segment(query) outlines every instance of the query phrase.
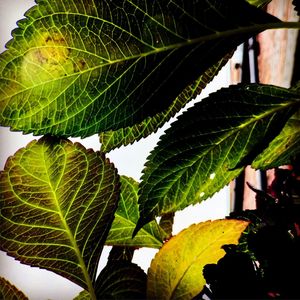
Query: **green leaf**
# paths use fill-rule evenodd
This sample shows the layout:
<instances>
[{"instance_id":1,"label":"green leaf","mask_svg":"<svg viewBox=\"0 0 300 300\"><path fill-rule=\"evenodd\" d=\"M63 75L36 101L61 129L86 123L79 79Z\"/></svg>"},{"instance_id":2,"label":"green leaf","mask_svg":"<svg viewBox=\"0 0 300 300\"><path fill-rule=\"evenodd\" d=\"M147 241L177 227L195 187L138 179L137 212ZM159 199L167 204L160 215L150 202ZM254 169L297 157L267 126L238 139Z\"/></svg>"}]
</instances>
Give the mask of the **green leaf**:
<instances>
[{"instance_id":1,"label":"green leaf","mask_svg":"<svg viewBox=\"0 0 300 300\"><path fill-rule=\"evenodd\" d=\"M135 233L138 229L156 216L182 209L191 204L195 204L210 197L222 188L238 175L245 165L250 164L256 156L266 148L271 140L280 132L287 120L295 111L299 105L299 94L287 89L254 84L232 86L212 94L207 98L184 113L171 126L161 138L159 143L148 158L140 186L140 218Z\"/></svg>"},{"instance_id":2,"label":"green leaf","mask_svg":"<svg viewBox=\"0 0 300 300\"><path fill-rule=\"evenodd\" d=\"M245 221L237 220L217 220L215 221L209 221L190 226L168 241L155 256L148 271L147 296L148 299L158 299L162 300L173 299L191 299L201 292L205 284L205 280L202 273L203 268L206 264L215 263L226 254L221 247L225 244L237 244L240 235L245 230L249 223Z\"/></svg>"},{"instance_id":3,"label":"green leaf","mask_svg":"<svg viewBox=\"0 0 300 300\"><path fill-rule=\"evenodd\" d=\"M262 152L254 161L252 164L252 167L258 169L267 169L277 167L288 164L292 163L294 157L300 154L300 113L299 111L289 119L284 127L278 136L270 143L269 147Z\"/></svg>"},{"instance_id":4,"label":"green leaf","mask_svg":"<svg viewBox=\"0 0 300 300\"><path fill-rule=\"evenodd\" d=\"M25 264L47 269L65 277L93 293L93 284L101 252L113 219L119 197L119 178L114 167L102 153L86 149L78 143L74 144L67 140L61 140L50 137L44 137L38 141L34 140L7 160L4 171L0 172L0 220L1 224L0 241L0 249Z\"/></svg>"},{"instance_id":5,"label":"green leaf","mask_svg":"<svg viewBox=\"0 0 300 300\"><path fill-rule=\"evenodd\" d=\"M284 26L277 19L241 0L208 0L204 1L194 0L155 1L149 0L105 0L98 2L91 0L37 0L37 5L28 11L25 19L18 22L18 28L13 31L13 39L6 45L8 49L0 57L0 124L27 133L85 137L99 132L118 129L140 123L146 118L168 109L181 92L245 39L265 29Z\"/></svg>"},{"instance_id":6,"label":"green leaf","mask_svg":"<svg viewBox=\"0 0 300 300\"><path fill-rule=\"evenodd\" d=\"M91 298L89 292L85 290L84 290L78 294L73 300L91 300Z\"/></svg>"},{"instance_id":7,"label":"green leaf","mask_svg":"<svg viewBox=\"0 0 300 300\"><path fill-rule=\"evenodd\" d=\"M0 299L7 300L28 300L28 298L20 291L13 285L8 281L2 277L0 277Z\"/></svg>"},{"instance_id":8,"label":"green leaf","mask_svg":"<svg viewBox=\"0 0 300 300\"><path fill-rule=\"evenodd\" d=\"M142 122L131 127L122 128L116 131L109 131L101 133L100 134L101 151L108 152L123 145L125 146L146 137L152 133L155 132L174 116L182 108L190 101L200 94L207 84L216 76L219 71L228 61L232 54L227 55L216 64L203 73L197 81L187 87L175 100L168 109L151 117L147 118Z\"/></svg>"},{"instance_id":9,"label":"green leaf","mask_svg":"<svg viewBox=\"0 0 300 300\"><path fill-rule=\"evenodd\" d=\"M265 6L273 0L245 0L252 5L257 7L261 7Z\"/></svg>"},{"instance_id":10,"label":"green leaf","mask_svg":"<svg viewBox=\"0 0 300 300\"><path fill-rule=\"evenodd\" d=\"M139 219L138 198L138 183L134 179L124 176L120 176L121 188L121 196L112 226L105 244L110 245L129 246L138 247L145 247L160 248L166 235L162 229L159 226L155 220L146 225L132 240L132 233Z\"/></svg>"},{"instance_id":11,"label":"green leaf","mask_svg":"<svg viewBox=\"0 0 300 300\"><path fill-rule=\"evenodd\" d=\"M141 268L135 264L127 261L109 261L107 265L101 272L97 280L96 285L96 289L97 299L116 299L114 300L123 299L146 299L146 294L147 276Z\"/></svg>"}]
</instances>

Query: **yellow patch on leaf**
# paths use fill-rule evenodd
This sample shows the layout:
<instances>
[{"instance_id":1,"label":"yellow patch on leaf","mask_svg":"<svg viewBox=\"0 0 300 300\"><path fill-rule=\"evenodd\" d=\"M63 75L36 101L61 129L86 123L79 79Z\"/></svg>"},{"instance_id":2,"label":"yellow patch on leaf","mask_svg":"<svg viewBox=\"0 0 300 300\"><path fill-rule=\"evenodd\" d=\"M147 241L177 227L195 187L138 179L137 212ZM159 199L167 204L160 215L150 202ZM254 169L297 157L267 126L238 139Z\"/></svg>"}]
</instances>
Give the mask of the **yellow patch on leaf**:
<instances>
[{"instance_id":1,"label":"yellow patch on leaf","mask_svg":"<svg viewBox=\"0 0 300 300\"><path fill-rule=\"evenodd\" d=\"M32 47L25 55L21 66L22 73L21 80L24 85L29 86L58 78L73 72L73 66L72 62L69 58L70 52L65 37L61 33L55 32L51 34L48 32L44 32L32 41Z\"/></svg>"}]
</instances>

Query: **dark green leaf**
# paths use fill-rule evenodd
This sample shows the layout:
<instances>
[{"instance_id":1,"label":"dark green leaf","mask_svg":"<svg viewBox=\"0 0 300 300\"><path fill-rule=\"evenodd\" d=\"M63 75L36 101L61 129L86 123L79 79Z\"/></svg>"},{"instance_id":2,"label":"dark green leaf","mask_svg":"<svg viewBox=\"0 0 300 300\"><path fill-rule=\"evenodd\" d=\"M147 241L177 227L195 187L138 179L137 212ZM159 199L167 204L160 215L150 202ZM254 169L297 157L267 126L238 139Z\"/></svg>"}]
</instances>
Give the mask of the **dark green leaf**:
<instances>
[{"instance_id":1,"label":"dark green leaf","mask_svg":"<svg viewBox=\"0 0 300 300\"><path fill-rule=\"evenodd\" d=\"M237 176L246 164L250 164L255 157L267 147L269 142L280 132L287 120L295 111L299 105L299 94L287 89L260 85L237 85L226 89L222 89L196 105L182 114L161 139L158 145L148 158L140 186L140 196L139 200L141 217L135 232L155 216L182 209L191 204L195 204L210 197Z\"/></svg>"},{"instance_id":2,"label":"dark green leaf","mask_svg":"<svg viewBox=\"0 0 300 300\"><path fill-rule=\"evenodd\" d=\"M109 261L107 266L102 270L98 278L96 284L96 291L97 299L113 299L117 300L122 299L146 299L146 294L147 276L141 268L135 264L127 261Z\"/></svg>"},{"instance_id":3,"label":"dark green leaf","mask_svg":"<svg viewBox=\"0 0 300 300\"><path fill-rule=\"evenodd\" d=\"M291 88L291 90L295 91L300 93L300 81L297 81Z\"/></svg>"},{"instance_id":4,"label":"dark green leaf","mask_svg":"<svg viewBox=\"0 0 300 300\"><path fill-rule=\"evenodd\" d=\"M283 129L277 137L270 143L269 147L262 152L254 161L252 164L252 167L258 169L265 169L282 166L283 165L290 164L293 160L300 152L300 111L290 118Z\"/></svg>"},{"instance_id":5,"label":"dark green leaf","mask_svg":"<svg viewBox=\"0 0 300 300\"><path fill-rule=\"evenodd\" d=\"M37 5L28 11L25 19L18 22L18 27L13 33L13 39L7 45L8 50L0 56L0 125L36 134L47 134L66 136L87 136L104 131L113 130L138 124L148 117L167 110L182 91L245 39L265 29L281 26L279 20L241 0L184 0L163 1L141 0L105 0L101 1L87 0L37 0Z\"/></svg>"},{"instance_id":6,"label":"dark green leaf","mask_svg":"<svg viewBox=\"0 0 300 300\"><path fill-rule=\"evenodd\" d=\"M74 144L67 140L60 140L49 137L45 137L37 141L33 141L9 158L4 169L0 174L0 220L1 224L0 241L0 249L17 259L26 264L47 269L65 277L93 293L92 284L95 278L99 258L116 210L119 197L119 177L113 165L106 159L102 153L86 149L78 143Z\"/></svg>"},{"instance_id":7,"label":"dark green leaf","mask_svg":"<svg viewBox=\"0 0 300 300\"><path fill-rule=\"evenodd\" d=\"M0 277L0 299L5 300L28 300L28 298L20 291L17 288L4 278Z\"/></svg>"},{"instance_id":8,"label":"dark green leaf","mask_svg":"<svg viewBox=\"0 0 300 300\"><path fill-rule=\"evenodd\" d=\"M162 214L159 224L160 227L165 231L167 235L167 239L168 239L172 236L173 230L173 228L175 213L173 212L170 213Z\"/></svg>"},{"instance_id":9,"label":"dark green leaf","mask_svg":"<svg viewBox=\"0 0 300 300\"><path fill-rule=\"evenodd\" d=\"M156 114L155 116L146 118L144 121L131 127L122 128L116 131L109 131L101 133L99 137L100 137L101 149L104 152L108 152L115 148L132 143L146 137L152 133L157 131L161 127L182 108L191 100L195 98L216 75L223 66L224 66L231 56L231 55L227 55L216 64L201 75L199 79L185 89L175 100L168 109L163 112Z\"/></svg>"},{"instance_id":10,"label":"dark green leaf","mask_svg":"<svg viewBox=\"0 0 300 300\"><path fill-rule=\"evenodd\" d=\"M138 198L138 183L133 179L125 176L121 176L121 195L117 210L115 214L115 218L106 241L106 245L132 246L135 247L146 247L159 248L162 246L163 240L166 236L166 234L159 226L155 220L145 226L136 236L133 240L132 237L132 233L139 219Z\"/></svg>"},{"instance_id":11,"label":"dark green leaf","mask_svg":"<svg viewBox=\"0 0 300 300\"><path fill-rule=\"evenodd\" d=\"M136 248L124 246L113 246L109 254L108 261L113 260L120 260L127 261L131 262L132 261L135 249Z\"/></svg>"}]
</instances>

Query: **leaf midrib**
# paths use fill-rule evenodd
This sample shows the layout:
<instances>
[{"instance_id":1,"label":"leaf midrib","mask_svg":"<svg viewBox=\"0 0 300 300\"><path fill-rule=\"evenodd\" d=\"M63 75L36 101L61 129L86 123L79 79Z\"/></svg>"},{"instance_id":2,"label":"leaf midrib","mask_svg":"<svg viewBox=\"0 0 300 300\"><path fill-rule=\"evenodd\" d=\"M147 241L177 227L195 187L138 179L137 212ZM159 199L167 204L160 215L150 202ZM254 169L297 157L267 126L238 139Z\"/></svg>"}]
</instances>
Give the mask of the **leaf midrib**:
<instances>
[{"instance_id":1,"label":"leaf midrib","mask_svg":"<svg viewBox=\"0 0 300 300\"><path fill-rule=\"evenodd\" d=\"M54 204L57 208L57 212L60 218L62 226L63 226L71 244L71 246L74 251L81 269L89 292L92 299L96 299L94 294L93 296L94 291L92 281L91 279L80 250L78 246L77 242L73 235L71 230L64 217L60 205L59 200L57 196L56 189L53 185L49 175L48 171L50 168L49 164L47 164L47 162L52 160L47 157L46 156L46 149L42 147L43 151L43 160L46 173L47 176L49 181L49 186L51 190L53 196ZM64 168L65 168L67 157L65 153L65 157Z\"/></svg>"}]
</instances>

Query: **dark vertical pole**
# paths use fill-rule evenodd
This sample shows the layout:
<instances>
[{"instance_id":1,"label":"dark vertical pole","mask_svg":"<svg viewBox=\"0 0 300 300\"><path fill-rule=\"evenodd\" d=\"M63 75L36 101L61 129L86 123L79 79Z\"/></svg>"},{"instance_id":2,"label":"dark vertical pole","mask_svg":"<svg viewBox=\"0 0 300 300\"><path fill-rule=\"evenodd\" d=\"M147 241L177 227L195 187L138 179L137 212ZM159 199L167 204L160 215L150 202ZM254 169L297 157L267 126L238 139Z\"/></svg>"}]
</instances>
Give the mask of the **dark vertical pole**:
<instances>
[{"instance_id":1,"label":"dark vertical pole","mask_svg":"<svg viewBox=\"0 0 300 300\"><path fill-rule=\"evenodd\" d=\"M255 82L258 83L259 83L259 76L258 63L259 49L259 43L258 43L256 38L253 38L253 50L254 66ZM261 187L261 190L266 191L267 191L267 184L268 186L267 179L267 175L266 171L259 170L259 174Z\"/></svg>"},{"instance_id":2,"label":"dark vertical pole","mask_svg":"<svg viewBox=\"0 0 300 300\"><path fill-rule=\"evenodd\" d=\"M258 60L257 58L259 54L259 45L255 37L253 37L244 43L243 51L242 72L241 82L246 84L249 83L259 83L259 79ZM241 174L236 178L235 183L235 188L234 193L235 191L234 211L242 211L243 209L244 196L245 180L245 170L243 170ZM267 185L267 179L265 171L260 171L260 181L262 190L266 191Z\"/></svg>"},{"instance_id":3,"label":"dark vertical pole","mask_svg":"<svg viewBox=\"0 0 300 300\"><path fill-rule=\"evenodd\" d=\"M259 75L258 62L259 50L260 52L259 46L259 42L258 44L256 37L252 38L252 48L251 46L253 53L253 78L254 76L253 82L258 83L260 82ZM259 174L261 187L260 189L264 191L268 190L267 189L267 179L266 172L261 170L259 170Z\"/></svg>"},{"instance_id":4,"label":"dark vertical pole","mask_svg":"<svg viewBox=\"0 0 300 300\"><path fill-rule=\"evenodd\" d=\"M235 179L234 200L234 210L235 212L239 212L243 210L244 192L245 174L245 170L243 170L239 176ZM250 75L249 54L249 42L245 41L243 45L243 49L242 68L242 73L241 82L244 83L250 83Z\"/></svg>"}]
</instances>

